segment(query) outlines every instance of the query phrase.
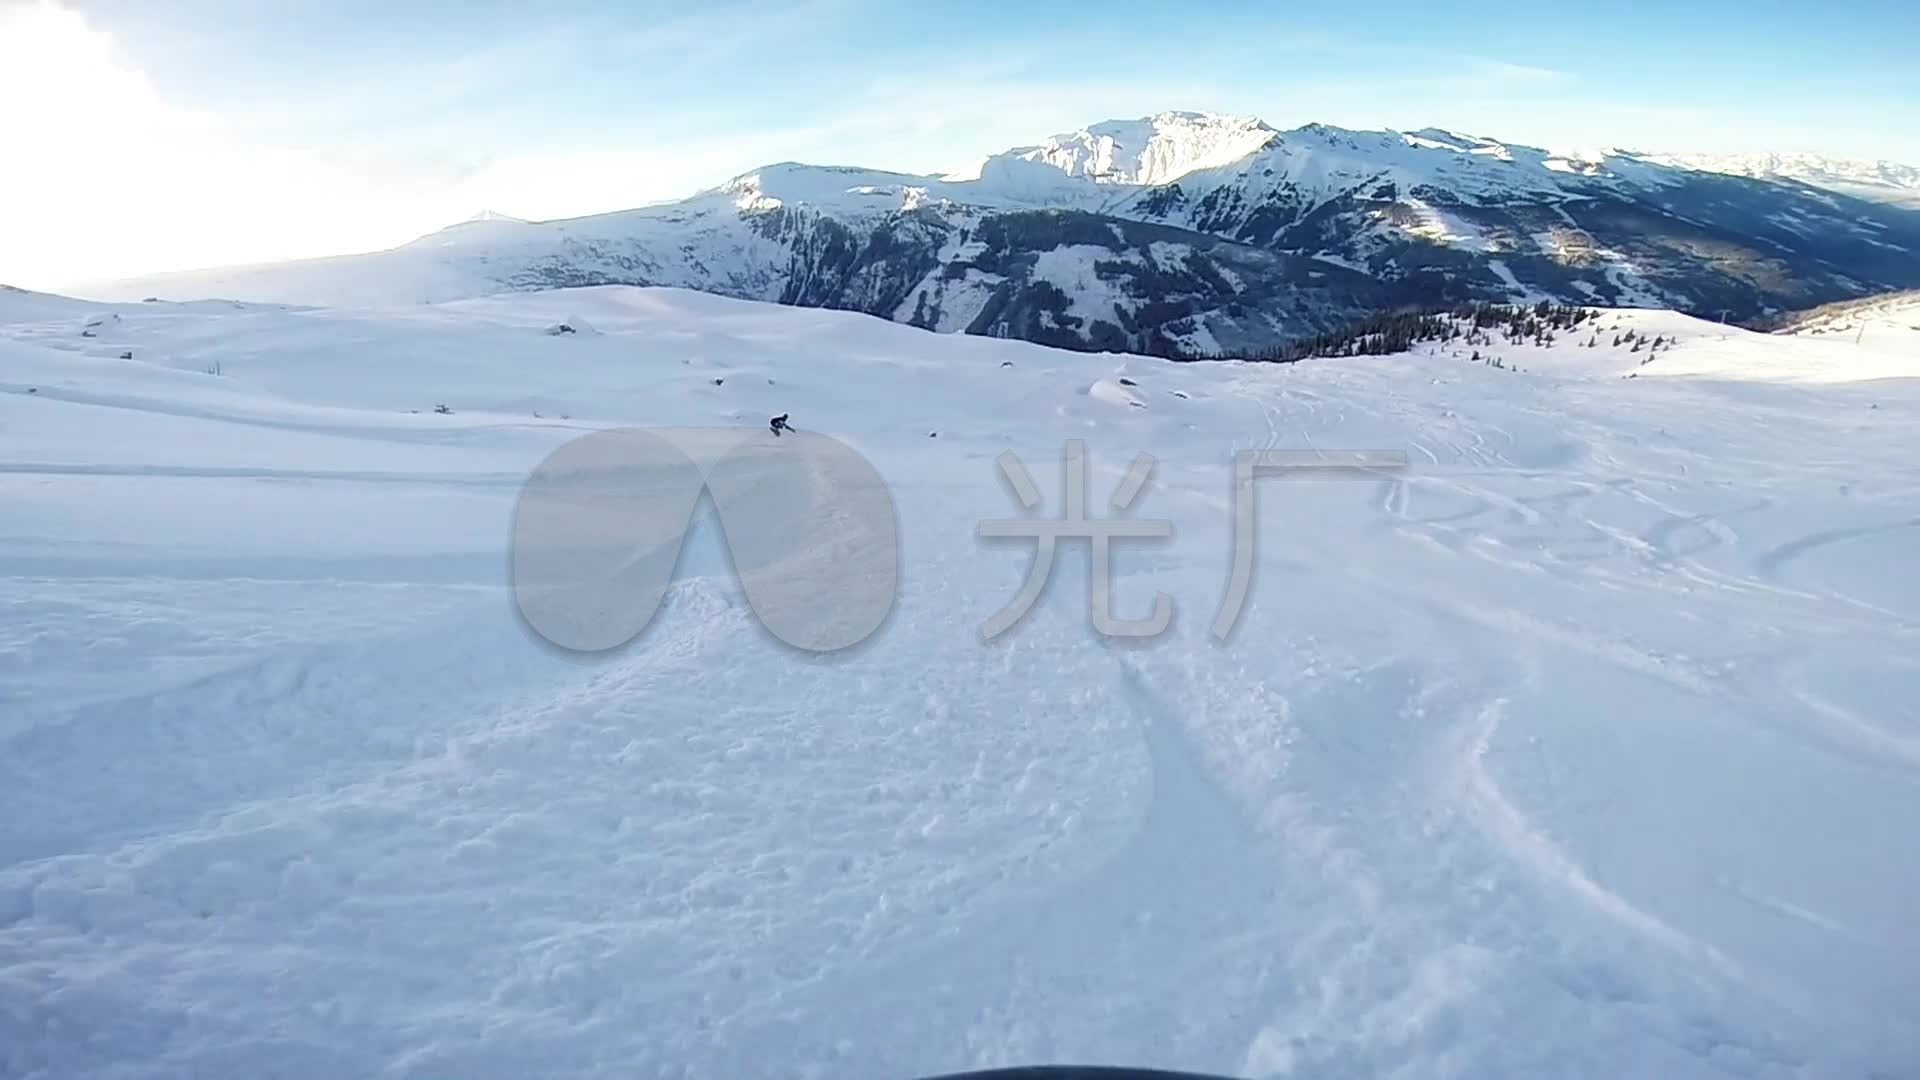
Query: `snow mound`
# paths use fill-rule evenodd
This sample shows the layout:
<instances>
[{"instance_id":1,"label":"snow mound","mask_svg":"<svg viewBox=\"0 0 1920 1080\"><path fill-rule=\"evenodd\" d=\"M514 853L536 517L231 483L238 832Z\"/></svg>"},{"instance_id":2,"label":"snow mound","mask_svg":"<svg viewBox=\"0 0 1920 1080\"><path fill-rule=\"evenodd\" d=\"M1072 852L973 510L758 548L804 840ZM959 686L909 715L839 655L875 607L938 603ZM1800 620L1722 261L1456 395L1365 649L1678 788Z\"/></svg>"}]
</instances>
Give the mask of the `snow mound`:
<instances>
[{"instance_id":1,"label":"snow mound","mask_svg":"<svg viewBox=\"0 0 1920 1080\"><path fill-rule=\"evenodd\" d=\"M592 323L576 315L569 315L566 319L548 326L545 332L551 336L559 336L578 335L591 336L599 333Z\"/></svg>"},{"instance_id":2,"label":"snow mound","mask_svg":"<svg viewBox=\"0 0 1920 1080\"><path fill-rule=\"evenodd\" d=\"M1107 404L1136 409L1144 409L1147 403L1116 379L1103 379L1093 382L1086 391L1091 399Z\"/></svg>"}]
</instances>

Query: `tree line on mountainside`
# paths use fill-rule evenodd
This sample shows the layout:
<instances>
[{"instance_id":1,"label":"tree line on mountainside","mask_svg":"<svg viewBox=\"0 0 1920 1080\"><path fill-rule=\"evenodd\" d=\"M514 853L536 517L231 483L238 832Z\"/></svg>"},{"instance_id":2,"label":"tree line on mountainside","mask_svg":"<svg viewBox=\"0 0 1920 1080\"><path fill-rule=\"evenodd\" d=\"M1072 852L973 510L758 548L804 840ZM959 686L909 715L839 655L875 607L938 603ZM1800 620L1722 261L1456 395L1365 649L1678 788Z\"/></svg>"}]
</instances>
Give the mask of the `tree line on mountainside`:
<instances>
[{"instance_id":1,"label":"tree line on mountainside","mask_svg":"<svg viewBox=\"0 0 1920 1080\"><path fill-rule=\"evenodd\" d=\"M1466 346L1492 346L1497 339L1516 344L1550 345L1561 336L1599 317L1593 309L1543 301L1532 306L1479 303L1436 311L1386 313L1365 317L1340 328L1241 353L1190 354L1172 357L1184 360L1241 360L1288 363L1306 359L1403 353L1419 343L1457 341Z\"/></svg>"}]
</instances>

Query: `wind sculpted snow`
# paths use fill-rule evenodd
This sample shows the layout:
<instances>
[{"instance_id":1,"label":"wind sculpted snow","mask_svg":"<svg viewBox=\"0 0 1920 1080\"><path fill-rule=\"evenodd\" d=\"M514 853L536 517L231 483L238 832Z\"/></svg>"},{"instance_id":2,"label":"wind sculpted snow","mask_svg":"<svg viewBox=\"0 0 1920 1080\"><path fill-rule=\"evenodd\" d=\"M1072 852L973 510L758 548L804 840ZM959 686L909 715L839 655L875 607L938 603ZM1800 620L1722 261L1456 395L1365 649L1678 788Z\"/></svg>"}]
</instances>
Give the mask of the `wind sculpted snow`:
<instances>
[{"instance_id":1,"label":"wind sculpted snow","mask_svg":"<svg viewBox=\"0 0 1920 1080\"><path fill-rule=\"evenodd\" d=\"M1597 333L1481 352L1428 342L1413 355L1271 364L1178 364L928 333L878 320L665 290L601 288L360 311L223 305L97 305L0 292L0 1075L11 1077L899 1077L1032 1061L1120 1062L1255 1076L1825 1077L1899 1075L1919 1059L1920 945L1909 910L1920 885L1920 582L1915 355L1829 337L1760 336L1664 312L1602 312ZM775 414L852 446L882 473L898 510L900 584L894 613L865 644L825 659L787 649L758 625L713 520L697 518L661 611L634 645L589 659L543 646L513 614L507 545L518 486L556 446L605 427L723 427L761 439ZM1087 442L1095 513L1140 451L1158 464L1133 513L1175 522L1172 540L1116 547L1115 614L1138 618L1158 591L1178 605L1166 635L1117 647L1089 629L1086 552L1067 546L1035 612L985 645L979 628L1019 590L1031 553L976 538L978 521L1018 515L993 461L1014 451L1057 518L1064 440ZM1362 481L1266 480L1259 489L1257 577L1237 632L1221 645L1207 635L1229 568L1236 450L1402 450L1412 468ZM1672 340L1650 357L1613 334Z\"/></svg>"}]
</instances>

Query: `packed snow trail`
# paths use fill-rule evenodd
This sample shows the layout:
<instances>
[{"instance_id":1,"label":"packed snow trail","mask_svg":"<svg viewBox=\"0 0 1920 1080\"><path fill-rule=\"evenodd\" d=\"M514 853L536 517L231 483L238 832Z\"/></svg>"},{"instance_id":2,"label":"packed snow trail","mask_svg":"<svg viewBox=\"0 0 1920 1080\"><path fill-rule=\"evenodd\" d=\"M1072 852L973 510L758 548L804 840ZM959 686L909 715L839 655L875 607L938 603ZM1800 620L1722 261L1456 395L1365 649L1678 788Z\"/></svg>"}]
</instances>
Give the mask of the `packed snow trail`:
<instances>
[{"instance_id":1,"label":"packed snow trail","mask_svg":"<svg viewBox=\"0 0 1920 1080\"><path fill-rule=\"evenodd\" d=\"M378 312L129 304L92 339L77 332L102 306L1 294L0 440L0 1076L895 1077L1030 1061L1120 1062L1247 1075L1813 1077L1900 1075L1919 1059L1920 944L1907 909L1920 887L1920 576L1912 572L1920 471L1909 455L1920 367L1895 350L1746 334L1655 311L1604 316L1681 342L1649 365L1626 348L1513 348L1514 373L1423 346L1419 355L1283 365L1178 365L925 333L853 315L762 306L664 290L594 289ZM634 645L588 660L539 645L514 617L505 546L518 480L567 439L610 425L724 426L771 442L769 415L855 445L890 483L903 539L899 604L873 640L827 660L785 650L753 620L710 514L695 524L666 606ZM1087 440L1095 507L1142 449L1159 465L1135 512L1176 522L1173 541L1116 546L1115 614L1135 618L1161 590L1178 606L1163 639L1106 645L1088 627L1085 549L1066 545L1037 610L989 644L979 629L1020 587L1029 554L975 540L977 522L1015 514L992 463L1015 450L1057 516L1064 439ZM1404 449L1407 473L1340 482L1261 481L1258 573L1241 625L1224 645L1206 634L1228 574L1233 450ZM799 506L769 472L769 521ZM599 334L548 336L561 318L585 318Z\"/></svg>"}]
</instances>

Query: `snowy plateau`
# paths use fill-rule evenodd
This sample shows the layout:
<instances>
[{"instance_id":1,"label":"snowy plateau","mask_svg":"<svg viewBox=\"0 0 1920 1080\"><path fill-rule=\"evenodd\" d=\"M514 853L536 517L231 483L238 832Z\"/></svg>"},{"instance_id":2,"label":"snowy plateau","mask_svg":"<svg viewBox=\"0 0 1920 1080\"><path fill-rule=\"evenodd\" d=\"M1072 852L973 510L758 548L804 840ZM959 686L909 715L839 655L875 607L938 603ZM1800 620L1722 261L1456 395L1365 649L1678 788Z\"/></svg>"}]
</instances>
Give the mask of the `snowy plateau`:
<instances>
[{"instance_id":1,"label":"snowy plateau","mask_svg":"<svg viewBox=\"0 0 1920 1080\"><path fill-rule=\"evenodd\" d=\"M105 303L0 289L0 1076L20 1080L191 1078L901 1078L1023 1062L1125 1063L1267 1078L1852 1078L1913 1076L1920 1065L1920 460L1920 304L1898 298L1770 334L1656 308L1610 309L1550 343L1428 341L1399 356L1196 364L927 331L873 317L632 284L437 296L455 264L420 246L335 277L326 265L281 270L274 289L358 287L398 303L297 306L224 300ZM897 506L902 578L893 617L863 646L826 658L785 650L754 622L714 521L699 518L660 617L628 648L585 659L540 646L516 619L506 575L517 490L548 452L594 429L638 425L734 427L772 462L774 414L855 447L883 473ZM1018 513L993 464L1007 450L1029 465L1055 517L1063 441L1087 443L1096 509L1138 452L1158 460L1135 514L1175 522L1171 541L1116 546L1115 614L1138 618L1159 591L1175 598L1173 628L1147 642L1105 643L1088 626L1087 552L1067 546L1035 612L991 643L978 629L1019 590L1032 554L977 540L976 523ZM1361 478L1261 482L1256 579L1237 633L1216 644L1207 631L1229 573L1234 452L1401 450L1411 467ZM1001 163L1148 180L1245 151L1225 136L1187 157L1120 161L1052 146ZM1443 237L1471 228L1468 212L1432 204L1420 227ZM768 516L809 511L803 494L768 482ZM539 226L477 221L504 251Z\"/></svg>"}]
</instances>

